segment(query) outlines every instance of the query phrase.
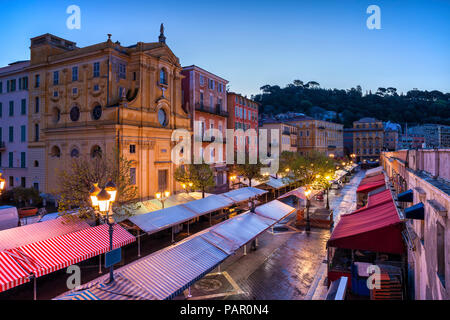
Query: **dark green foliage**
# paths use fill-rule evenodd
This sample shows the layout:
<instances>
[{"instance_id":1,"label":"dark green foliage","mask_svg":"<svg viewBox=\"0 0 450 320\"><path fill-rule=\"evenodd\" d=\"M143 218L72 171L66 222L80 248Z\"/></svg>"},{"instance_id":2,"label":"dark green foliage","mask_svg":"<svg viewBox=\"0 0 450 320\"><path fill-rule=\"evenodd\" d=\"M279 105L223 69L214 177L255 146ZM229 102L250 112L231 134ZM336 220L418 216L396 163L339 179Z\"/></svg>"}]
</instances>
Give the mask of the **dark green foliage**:
<instances>
[{"instance_id":1,"label":"dark green foliage","mask_svg":"<svg viewBox=\"0 0 450 320\"><path fill-rule=\"evenodd\" d=\"M374 93L370 92L364 96L360 86L346 90L340 89L328 89L320 88L318 83L313 81L305 82L295 79L293 83L281 88L277 85L272 86L268 85L261 87L263 93L254 96L254 100L261 103L260 113L273 114L282 113L290 111L303 113L310 115L318 107L330 111L336 111L339 115L335 121L342 123L347 127L352 127L352 122L364 117L373 117L385 121L389 121L410 125L426 123L437 123L450 125L450 93L443 93L436 90L430 91L412 90L404 94L399 94L396 88L390 87L385 88L381 87Z\"/></svg>"}]
</instances>

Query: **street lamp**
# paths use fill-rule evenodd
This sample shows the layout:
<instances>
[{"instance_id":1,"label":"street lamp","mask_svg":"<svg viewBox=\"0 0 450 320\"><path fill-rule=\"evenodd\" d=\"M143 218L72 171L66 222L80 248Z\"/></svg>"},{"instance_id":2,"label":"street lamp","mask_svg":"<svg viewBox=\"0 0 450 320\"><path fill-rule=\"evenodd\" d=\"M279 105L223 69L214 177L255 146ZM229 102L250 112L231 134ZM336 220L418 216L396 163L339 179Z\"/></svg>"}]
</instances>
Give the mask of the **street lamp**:
<instances>
[{"instance_id":1,"label":"street lamp","mask_svg":"<svg viewBox=\"0 0 450 320\"><path fill-rule=\"evenodd\" d=\"M308 190L305 190L306 202L306 215L307 213L306 222L306 226L305 231L310 232L310 220L309 211L310 203L310 199L309 195L311 194L311 190L310 189L306 189Z\"/></svg>"},{"instance_id":2,"label":"street lamp","mask_svg":"<svg viewBox=\"0 0 450 320\"><path fill-rule=\"evenodd\" d=\"M5 186L5 180L2 176L2 174L0 171L0 195L3 191Z\"/></svg>"},{"instance_id":3,"label":"street lamp","mask_svg":"<svg viewBox=\"0 0 450 320\"><path fill-rule=\"evenodd\" d=\"M328 210L330 209L329 204L329 187L330 189L329 181L331 181L332 177L328 175L325 177L327 181L327 186L326 190L327 194L327 198L326 209Z\"/></svg>"},{"instance_id":4,"label":"street lamp","mask_svg":"<svg viewBox=\"0 0 450 320\"><path fill-rule=\"evenodd\" d=\"M164 203L170 195L170 192L168 191L163 192L165 193L159 192L158 191L155 195L158 200L162 203L162 207L164 210Z\"/></svg>"},{"instance_id":5,"label":"street lamp","mask_svg":"<svg viewBox=\"0 0 450 320\"><path fill-rule=\"evenodd\" d=\"M334 154L332 153L330 153L329 156L330 158L334 158Z\"/></svg>"},{"instance_id":6,"label":"street lamp","mask_svg":"<svg viewBox=\"0 0 450 320\"><path fill-rule=\"evenodd\" d=\"M110 243L109 250L112 251L113 249L113 229L114 221L111 214L112 204L115 200L117 195L117 188L113 182L109 181L104 188L99 191L98 184L94 184L93 188L91 189L90 194L91 202L94 209L99 211L101 215L109 226L109 237ZM109 284L114 282L113 264L110 267L110 273Z\"/></svg>"}]
</instances>

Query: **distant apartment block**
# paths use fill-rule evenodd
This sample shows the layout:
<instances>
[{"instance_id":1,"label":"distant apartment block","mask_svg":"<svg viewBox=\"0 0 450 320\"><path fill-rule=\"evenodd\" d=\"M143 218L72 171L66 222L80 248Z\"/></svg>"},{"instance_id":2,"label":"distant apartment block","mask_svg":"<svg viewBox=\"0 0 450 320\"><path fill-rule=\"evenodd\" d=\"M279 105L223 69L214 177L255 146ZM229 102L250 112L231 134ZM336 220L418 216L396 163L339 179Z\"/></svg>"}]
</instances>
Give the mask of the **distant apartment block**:
<instances>
[{"instance_id":1,"label":"distant apartment block","mask_svg":"<svg viewBox=\"0 0 450 320\"><path fill-rule=\"evenodd\" d=\"M34 187L39 190L39 186L34 179L34 177L29 177L28 166L28 125L29 101L28 96L29 82L27 69L29 65L29 61L18 61L0 69L0 165L3 172L3 176L6 180L6 189L20 186L25 187Z\"/></svg>"},{"instance_id":2,"label":"distant apartment block","mask_svg":"<svg viewBox=\"0 0 450 320\"><path fill-rule=\"evenodd\" d=\"M408 149L416 149L423 148L425 144L425 137L419 135L413 134L401 134L399 138L398 146L397 150Z\"/></svg>"},{"instance_id":3,"label":"distant apartment block","mask_svg":"<svg viewBox=\"0 0 450 320\"><path fill-rule=\"evenodd\" d=\"M443 125L437 124L426 124L422 125L416 126L408 128L407 133L415 135L422 136L425 138L425 148L450 148L450 126Z\"/></svg>"},{"instance_id":4,"label":"distant apartment block","mask_svg":"<svg viewBox=\"0 0 450 320\"><path fill-rule=\"evenodd\" d=\"M384 138L384 132L383 125L382 121L372 118L366 117L354 122L353 121L353 126L354 152L356 156L356 161L361 162L370 161L374 161L379 160L380 154L382 150L383 146Z\"/></svg>"},{"instance_id":5,"label":"distant apartment block","mask_svg":"<svg viewBox=\"0 0 450 320\"><path fill-rule=\"evenodd\" d=\"M387 123L384 123L384 139L383 146L384 150L393 151L397 150L399 141L399 136L401 132L401 126L398 124L389 122L385 122Z\"/></svg>"},{"instance_id":6,"label":"distant apartment block","mask_svg":"<svg viewBox=\"0 0 450 320\"><path fill-rule=\"evenodd\" d=\"M297 149L302 154L307 154L313 151L321 152L327 155L333 154L335 156L340 157L344 155L343 136L343 125L336 123L322 120L318 120L307 116L297 116L286 120L285 122L294 125L298 128L298 136Z\"/></svg>"},{"instance_id":7,"label":"distant apartment block","mask_svg":"<svg viewBox=\"0 0 450 320\"><path fill-rule=\"evenodd\" d=\"M292 152L297 152L298 138L298 127L292 124L278 120L274 119L269 119L262 121L259 125L259 129L267 129L267 134L268 150L270 150L272 145L272 138L273 130L278 130L279 152L287 151Z\"/></svg>"}]
</instances>

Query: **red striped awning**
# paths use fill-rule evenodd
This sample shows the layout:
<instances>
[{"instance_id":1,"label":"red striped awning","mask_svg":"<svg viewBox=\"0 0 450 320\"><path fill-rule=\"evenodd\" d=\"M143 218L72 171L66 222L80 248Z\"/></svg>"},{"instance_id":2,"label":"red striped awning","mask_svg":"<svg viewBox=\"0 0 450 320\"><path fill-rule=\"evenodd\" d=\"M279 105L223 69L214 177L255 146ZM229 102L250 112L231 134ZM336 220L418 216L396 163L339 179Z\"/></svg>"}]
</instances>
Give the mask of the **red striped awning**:
<instances>
[{"instance_id":1,"label":"red striped awning","mask_svg":"<svg viewBox=\"0 0 450 320\"><path fill-rule=\"evenodd\" d=\"M30 281L29 278L29 274L22 268L14 260L7 252L0 252L0 292L8 290L14 287Z\"/></svg>"},{"instance_id":2,"label":"red striped awning","mask_svg":"<svg viewBox=\"0 0 450 320\"><path fill-rule=\"evenodd\" d=\"M74 217L60 217L53 220L45 221L8 229L0 231L0 250L5 250L15 248L24 245L47 239L82 230L91 227L86 222Z\"/></svg>"},{"instance_id":3,"label":"red striped awning","mask_svg":"<svg viewBox=\"0 0 450 320\"><path fill-rule=\"evenodd\" d=\"M108 225L104 224L79 231L26 245L13 249L7 250L24 269L38 277L48 274L90 258L109 251L109 238ZM113 236L113 250L135 241L135 237L118 225L115 225Z\"/></svg>"}]
</instances>

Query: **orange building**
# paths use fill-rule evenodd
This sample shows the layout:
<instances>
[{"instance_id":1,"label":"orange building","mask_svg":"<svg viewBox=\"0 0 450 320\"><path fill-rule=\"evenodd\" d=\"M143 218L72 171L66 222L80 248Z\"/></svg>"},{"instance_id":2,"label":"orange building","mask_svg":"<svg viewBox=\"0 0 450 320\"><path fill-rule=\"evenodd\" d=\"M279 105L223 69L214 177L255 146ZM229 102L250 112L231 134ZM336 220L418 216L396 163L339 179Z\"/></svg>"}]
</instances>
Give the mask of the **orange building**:
<instances>
[{"instance_id":1,"label":"orange building","mask_svg":"<svg viewBox=\"0 0 450 320\"><path fill-rule=\"evenodd\" d=\"M249 129L255 129L258 133L258 110L259 104L248 98L243 96L240 94L232 92L227 92L227 103L229 112L228 121L228 128L236 130L241 129L245 131ZM248 149L249 143L248 137L245 143L246 149ZM235 137L235 142L234 147L237 151L237 137Z\"/></svg>"},{"instance_id":2,"label":"orange building","mask_svg":"<svg viewBox=\"0 0 450 320\"><path fill-rule=\"evenodd\" d=\"M183 67L182 74L184 77L182 80L182 100L183 108L190 113L194 133L193 150L193 159L202 157L207 163L211 163L214 172L216 185L212 192L220 193L228 190L226 158L226 150L225 141L228 115L226 86L228 81L197 66L193 65L191 66ZM218 137L221 133L222 139L222 143Z\"/></svg>"}]
</instances>

